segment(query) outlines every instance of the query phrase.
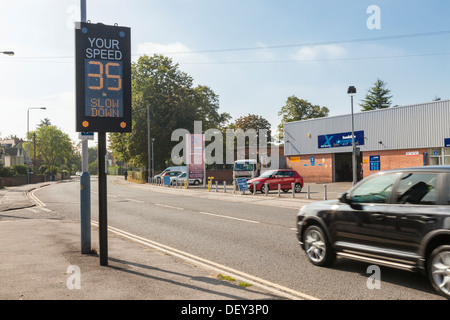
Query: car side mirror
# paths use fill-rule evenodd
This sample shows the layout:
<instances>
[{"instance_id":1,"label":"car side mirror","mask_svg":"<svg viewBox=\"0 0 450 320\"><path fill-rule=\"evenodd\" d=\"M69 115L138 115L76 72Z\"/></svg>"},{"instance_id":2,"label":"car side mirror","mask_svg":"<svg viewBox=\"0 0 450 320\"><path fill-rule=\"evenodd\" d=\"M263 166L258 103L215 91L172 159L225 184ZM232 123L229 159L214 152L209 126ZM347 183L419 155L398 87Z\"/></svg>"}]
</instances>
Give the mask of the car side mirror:
<instances>
[{"instance_id":1,"label":"car side mirror","mask_svg":"<svg viewBox=\"0 0 450 320\"><path fill-rule=\"evenodd\" d=\"M339 201L342 203L350 204L351 203L351 199L350 199L347 197L348 193L342 193L339 197Z\"/></svg>"}]
</instances>

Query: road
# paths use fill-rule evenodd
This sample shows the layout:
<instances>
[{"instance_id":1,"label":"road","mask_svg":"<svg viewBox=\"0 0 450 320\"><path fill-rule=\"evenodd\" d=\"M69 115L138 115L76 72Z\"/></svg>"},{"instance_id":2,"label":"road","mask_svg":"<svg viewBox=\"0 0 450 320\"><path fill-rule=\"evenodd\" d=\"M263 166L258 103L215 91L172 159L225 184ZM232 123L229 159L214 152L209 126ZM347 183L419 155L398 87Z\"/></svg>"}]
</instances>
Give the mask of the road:
<instances>
[{"instance_id":1,"label":"road","mask_svg":"<svg viewBox=\"0 0 450 320\"><path fill-rule=\"evenodd\" d=\"M381 289L368 289L367 282L372 273L366 272L370 264L340 259L330 268L315 267L308 262L296 239L295 218L298 208L292 208L269 205L265 202L249 202L231 201L224 197L215 199L200 196L201 192L187 193L180 189L168 192L162 187L148 187L130 184L126 186L115 182L109 176L108 187L108 225L218 264L273 283L310 297L339 300L350 299L366 300L389 299L441 299L433 290L424 276L399 270L381 267ZM80 181L70 181L39 189L35 194L48 208L66 217L79 220L80 210L79 202L80 192ZM92 220L98 221L97 180L93 178L91 184Z\"/></svg>"}]
</instances>

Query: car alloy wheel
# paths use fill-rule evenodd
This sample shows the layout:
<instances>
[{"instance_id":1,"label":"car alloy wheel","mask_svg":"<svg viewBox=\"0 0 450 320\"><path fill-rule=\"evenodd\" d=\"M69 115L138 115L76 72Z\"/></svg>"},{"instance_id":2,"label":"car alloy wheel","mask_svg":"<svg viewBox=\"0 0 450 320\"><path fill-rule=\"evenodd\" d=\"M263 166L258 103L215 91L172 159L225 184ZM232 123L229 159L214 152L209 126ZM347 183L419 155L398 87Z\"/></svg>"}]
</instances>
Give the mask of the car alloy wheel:
<instances>
[{"instance_id":1,"label":"car alloy wheel","mask_svg":"<svg viewBox=\"0 0 450 320\"><path fill-rule=\"evenodd\" d=\"M302 187L300 183L296 183L294 187L295 191L295 193L300 193L302 189Z\"/></svg>"},{"instance_id":2,"label":"car alloy wheel","mask_svg":"<svg viewBox=\"0 0 450 320\"><path fill-rule=\"evenodd\" d=\"M261 193L265 194L266 192L266 184L262 184L261 187ZM271 190L270 189L268 185L267 186L267 191Z\"/></svg>"},{"instance_id":3,"label":"car alloy wheel","mask_svg":"<svg viewBox=\"0 0 450 320\"><path fill-rule=\"evenodd\" d=\"M432 252L430 256L428 269L429 275L430 280L434 288L442 295L450 299L450 246L446 246L441 246L437 248Z\"/></svg>"},{"instance_id":4,"label":"car alloy wheel","mask_svg":"<svg viewBox=\"0 0 450 320\"><path fill-rule=\"evenodd\" d=\"M304 244L306 253L309 259L314 265L321 266L328 266L332 264L336 256L334 251L329 243L326 238L321 228L314 225L307 228L304 235Z\"/></svg>"}]
</instances>

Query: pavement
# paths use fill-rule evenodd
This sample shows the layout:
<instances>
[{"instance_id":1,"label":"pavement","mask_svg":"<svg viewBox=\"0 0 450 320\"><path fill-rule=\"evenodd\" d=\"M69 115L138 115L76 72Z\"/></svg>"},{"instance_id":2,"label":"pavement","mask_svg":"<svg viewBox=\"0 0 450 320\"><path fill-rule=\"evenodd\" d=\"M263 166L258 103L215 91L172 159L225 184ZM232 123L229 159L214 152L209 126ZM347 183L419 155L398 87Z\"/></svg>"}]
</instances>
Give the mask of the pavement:
<instances>
[{"instance_id":1,"label":"pavement","mask_svg":"<svg viewBox=\"0 0 450 320\"><path fill-rule=\"evenodd\" d=\"M71 220L51 210L32 196L32 191L58 182L41 183L0 189L0 300L143 300L196 301L284 300L310 298L306 296L294 296L282 289L273 290L273 288L244 277L242 279L217 268L197 263L181 255L172 254L149 245L141 241L135 241L110 230L108 237L108 266L100 266L99 256L95 249L99 247L95 235L99 233L96 224L92 223L92 252L88 254L81 254L80 225L79 221ZM279 197L277 193L266 196L235 193L190 188L186 190L145 184L138 184L116 177L113 182L131 188L140 188L156 192L176 192L199 197L209 197L234 201L246 201L258 204L298 208L303 203L310 202L304 192L293 197L285 194ZM330 198L348 187L348 185L338 185L328 190ZM318 183L316 198L321 198L320 191L324 186ZM220 278L221 274L235 279Z\"/></svg>"}]
</instances>

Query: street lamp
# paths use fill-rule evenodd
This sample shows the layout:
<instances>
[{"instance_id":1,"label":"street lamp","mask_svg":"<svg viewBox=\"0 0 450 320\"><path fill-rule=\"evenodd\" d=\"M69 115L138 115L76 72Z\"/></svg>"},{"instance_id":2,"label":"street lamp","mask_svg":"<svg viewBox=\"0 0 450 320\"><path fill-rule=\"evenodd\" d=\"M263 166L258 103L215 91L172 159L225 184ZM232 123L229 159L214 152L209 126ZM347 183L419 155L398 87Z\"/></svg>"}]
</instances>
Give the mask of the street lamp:
<instances>
[{"instance_id":1,"label":"street lamp","mask_svg":"<svg viewBox=\"0 0 450 320\"><path fill-rule=\"evenodd\" d=\"M29 110L33 109L37 109L46 110L46 107L31 107L27 109L27 155L28 159L27 164L27 181L28 185L30 183L29 174L29 164L30 160L29 151L30 138L29 137Z\"/></svg>"},{"instance_id":2,"label":"street lamp","mask_svg":"<svg viewBox=\"0 0 450 320\"><path fill-rule=\"evenodd\" d=\"M357 181L357 175L356 154L356 149L354 131L354 122L353 101L353 95L356 94L356 89L354 86L350 86L347 93L350 94L351 98L351 109L352 129L352 159L353 179L353 185L355 185Z\"/></svg>"}]
</instances>

